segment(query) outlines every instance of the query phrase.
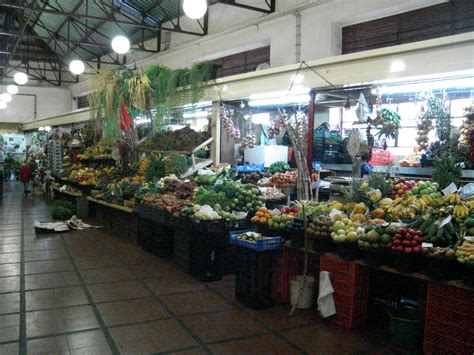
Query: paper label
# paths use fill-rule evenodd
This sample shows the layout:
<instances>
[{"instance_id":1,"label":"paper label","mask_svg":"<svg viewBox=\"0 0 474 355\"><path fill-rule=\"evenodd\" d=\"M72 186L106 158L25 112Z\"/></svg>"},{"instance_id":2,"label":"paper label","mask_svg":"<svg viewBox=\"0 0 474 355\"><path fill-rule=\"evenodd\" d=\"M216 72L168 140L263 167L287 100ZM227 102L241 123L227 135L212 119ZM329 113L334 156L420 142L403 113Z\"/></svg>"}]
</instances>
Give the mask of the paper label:
<instances>
[{"instance_id":1,"label":"paper label","mask_svg":"<svg viewBox=\"0 0 474 355\"><path fill-rule=\"evenodd\" d=\"M342 214L343 212L337 209L333 208L329 214L329 217L331 217Z\"/></svg>"},{"instance_id":2,"label":"paper label","mask_svg":"<svg viewBox=\"0 0 474 355\"><path fill-rule=\"evenodd\" d=\"M422 244L422 248L433 248L433 244L431 243L423 242Z\"/></svg>"},{"instance_id":3,"label":"paper label","mask_svg":"<svg viewBox=\"0 0 474 355\"><path fill-rule=\"evenodd\" d=\"M450 214L449 216L442 220L439 225L439 228L441 228L445 225L449 223L451 221L452 217Z\"/></svg>"},{"instance_id":4,"label":"paper label","mask_svg":"<svg viewBox=\"0 0 474 355\"><path fill-rule=\"evenodd\" d=\"M458 191L458 189L454 183L449 184L446 188L442 190L443 194L446 195L454 193Z\"/></svg>"}]
</instances>

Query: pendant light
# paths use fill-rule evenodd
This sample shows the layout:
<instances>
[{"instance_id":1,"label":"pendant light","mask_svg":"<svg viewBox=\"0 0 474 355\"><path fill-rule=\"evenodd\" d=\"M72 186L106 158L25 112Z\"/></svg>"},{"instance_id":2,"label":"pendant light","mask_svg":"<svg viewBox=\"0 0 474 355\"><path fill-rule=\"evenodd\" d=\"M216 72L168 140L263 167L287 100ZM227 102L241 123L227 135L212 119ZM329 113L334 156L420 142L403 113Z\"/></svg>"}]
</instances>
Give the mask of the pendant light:
<instances>
[{"instance_id":1,"label":"pendant light","mask_svg":"<svg viewBox=\"0 0 474 355\"><path fill-rule=\"evenodd\" d=\"M28 77L25 73L21 72L18 72L14 74L14 81L19 85L25 85L28 81Z\"/></svg>"},{"instance_id":2,"label":"pendant light","mask_svg":"<svg viewBox=\"0 0 474 355\"><path fill-rule=\"evenodd\" d=\"M83 73L85 69L85 67L84 63L80 60L72 60L69 65L69 68L72 73L76 75L79 75Z\"/></svg>"},{"instance_id":3,"label":"pendant light","mask_svg":"<svg viewBox=\"0 0 474 355\"><path fill-rule=\"evenodd\" d=\"M112 48L116 53L120 54L124 54L128 52L130 48L130 42L127 37L123 36L117 36L112 40L111 44Z\"/></svg>"},{"instance_id":4,"label":"pendant light","mask_svg":"<svg viewBox=\"0 0 474 355\"><path fill-rule=\"evenodd\" d=\"M6 103L13 101L12 100L12 96L8 93L4 93L0 94L0 100Z\"/></svg>"},{"instance_id":5,"label":"pendant light","mask_svg":"<svg viewBox=\"0 0 474 355\"><path fill-rule=\"evenodd\" d=\"M18 92L18 87L15 85L11 84L7 86L7 92L12 95L16 95Z\"/></svg>"},{"instance_id":6,"label":"pendant light","mask_svg":"<svg viewBox=\"0 0 474 355\"><path fill-rule=\"evenodd\" d=\"M198 19L204 16L208 8L206 0L184 0L183 3L183 10L186 15L187 16L192 19Z\"/></svg>"}]
</instances>

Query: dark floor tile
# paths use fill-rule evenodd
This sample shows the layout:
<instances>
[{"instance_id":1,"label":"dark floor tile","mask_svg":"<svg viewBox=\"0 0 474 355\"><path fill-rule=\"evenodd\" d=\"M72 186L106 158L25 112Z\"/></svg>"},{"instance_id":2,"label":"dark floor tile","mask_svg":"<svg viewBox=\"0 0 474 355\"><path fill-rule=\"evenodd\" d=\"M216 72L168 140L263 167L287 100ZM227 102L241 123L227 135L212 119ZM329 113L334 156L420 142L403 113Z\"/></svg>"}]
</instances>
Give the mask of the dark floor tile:
<instances>
[{"instance_id":1,"label":"dark floor tile","mask_svg":"<svg viewBox=\"0 0 474 355\"><path fill-rule=\"evenodd\" d=\"M144 279L171 277L175 276L177 273L176 267L170 261L157 259L156 261L151 262L143 264L131 266L130 268L135 272L136 272L138 276Z\"/></svg>"},{"instance_id":2,"label":"dark floor tile","mask_svg":"<svg viewBox=\"0 0 474 355\"><path fill-rule=\"evenodd\" d=\"M371 353L375 351L379 351L385 348L381 345L375 344L351 331L329 323L319 320L317 325L299 328L282 332L284 336L307 352L326 353L353 353L360 352Z\"/></svg>"},{"instance_id":3,"label":"dark floor tile","mask_svg":"<svg viewBox=\"0 0 474 355\"><path fill-rule=\"evenodd\" d=\"M125 267L113 267L115 268L99 269L94 269L82 270L81 274L85 283L87 284L104 283L109 282L128 281L136 279L136 277L132 271Z\"/></svg>"},{"instance_id":4,"label":"dark floor tile","mask_svg":"<svg viewBox=\"0 0 474 355\"><path fill-rule=\"evenodd\" d=\"M143 324L114 328L110 330L112 336L117 345L119 351L123 353L166 352L183 348L197 346L197 344L189 334L181 327L177 321L171 319Z\"/></svg>"},{"instance_id":5,"label":"dark floor tile","mask_svg":"<svg viewBox=\"0 0 474 355\"><path fill-rule=\"evenodd\" d=\"M27 336L28 338L48 335L52 335L60 333L84 330L98 328L99 325L91 307L89 306L75 306L75 307L29 312L26 314Z\"/></svg>"},{"instance_id":6,"label":"dark floor tile","mask_svg":"<svg viewBox=\"0 0 474 355\"><path fill-rule=\"evenodd\" d=\"M0 345L0 354L5 355L15 355L19 354L19 343L17 342L13 342L15 343L1 344Z\"/></svg>"},{"instance_id":7,"label":"dark floor tile","mask_svg":"<svg viewBox=\"0 0 474 355\"><path fill-rule=\"evenodd\" d=\"M302 354L282 340L272 335L264 335L251 338L210 345L209 347L213 353L218 354L280 354L284 355L291 354ZM331 352L321 352L328 354ZM310 353L314 353L312 350Z\"/></svg>"},{"instance_id":8,"label":"dark floor tile","mask_svg":"<svg viewBox=\"0 0 474 355\"><path fill-rule=\"evenodd\" d=\"M19 253L4 253L0 254L0 264L15 263L17 263L21 261L21 254Z\"/></svg>"},{"instance_id":9,"label":"dark floor tile","mask_svg":"<svg viewBox=\"0 0 474 355\"><path fill-rule=\"evenodd\" d=\"M47 274L43 274L25 275L25 289L28 290L63 287L76 286L80 284L80 282L76 272L71 271L69 272L60 272Z\"/></svg>"},{"instance_id":10,"label":"dark floor tile","mask_svg":"<svg viewBox=\"0 0 474 355\"><path fill-rule=\"evenodd\" d=\"M98 304L97 306L106 325L114 325L123 324L168 318L171 316L159 302L152 298L144 298L142 299L129 300Z\"/></svg>"},{"instance_id":11,"label":"dark floor tile","mask_svg":"<svg viewBox=\"0 0 474 355\"><path fill-rule=\"evenodd\" d=\"M150 296L150 292L138 281L127 281L125 282L121 282L106 284L98 284L89 286L88 288L95 302L104 302L120 300L125 300Z\"/></svg>"},{"instance_id":12,"label":"dark floor tile","mask_svg":"<svg viewBox=\"0 0 474 355\"><path fill-rule=\"evenodd\" d=\"M192 330L196 334L206 343L224 340L268 332L264 328L244 313L238 310L232 310L217 313L193 315L182 318L184 321Z\"/></svg>"},{"instance_id":13,"label":"dark floor tile","mask_svg":"<svg viewBox=\"0 0 474 355\"><path fill-rule=\"evenodd\" d=\"M26 262L33 261L47 260L58 259L63 259L68 258L68 253L64 250L60 249L58 250L45 250L27 251L24 253L24 257Z\"/></svg>"},{"instance_id":14,"label":"dark floor tile","mask_svg":"<svg viewBox=\"0 0 474 355\"><path fill-rule=\"evenodd\" d=\"M6 315L0 316L0 343L5 342L19 340L19 314L14 314L12 315Z\"/></svg>"},{"instance_id":15,"label":"dark floor tile","mask_svg":"<svg viewBox=\"0 0 474 355\"><path fill-rule=\"evenodd\" d=\"M20 294L18 293L10 293L6 294L0 294L0 314L12 313L19 312L20 310Z\"/></svg>"},{"instance_id":16,"label":"dark floor tile","mask_svg":"<svg viewBox=\"0 0 474 355\"><path fill-rule=\"evenodd\" d=\"M101 268L107 268L120 266L124 266L124 264L119 258L112 256L99 256L101 257L83 258L74 258L75 263L80 270L92 269Z\"/></svg>"},{"instance_id":17,"label":"dark floor tile","mask_svg":"<svg viewBox=\"0 0 474 355\"><path fill-rule=\"evenodd\" d=\"M65 288L46 290L30 291L26 292L26 307L27 311L70 306L84 305L89 303L85 293L81 287L70 287Z\"/></svg>"},{"instance_id":18,"label":"dark floor tile","mask_svg":"<svg viewBox=\"0 0 474 355\"><path fill-rule=\"evenodd\" d=\"M72 354L110 354L111 352L106 339L101 330L94 330L67 335L47 337L46 338L31 340L27 342L28 354L54 354L59 353L63 354L67 353Z\"/></svg>"},{"instance_id":19,"label":"dark floor tile","mask_svg":"<svg viewBox=\"0 0 474 355\"><path fill-rule=\"evenodd\" d=\"M238 303L235 293L235 288L225 288L221 289L216 289L215 291L222 296L225 300L231 304L235 304Z\"/></svg>"},{"instance_id":20,"label":"dark floor tile","mask_svg":"<svg viewBox=\"0 0 474 355\"><path fill-rule=\"evenodd\" d=\"M58 259L54 260L50 260L29 262L25 263L25 274L30 274L51 273L69 271L74 270L74 266L70 260L66 259Z\"/></svg>"},{"instance_id":21,"label":"dark floor tile","mask_svg":"<svg viewBox=\"0 0 474 355\"><path fill-rule=\"evenodd\" d=\"M20 279L19 275L14 277L8 277L0 278L0 293L15 292L16 292L20 291Z\"/></svg>"},{"instance_id":22,"label":"dark floor tile","mask_svg":"<svg viewBox=\"0 0 474 355\"><path fill-rule=\"evenodd\" d=\"M137 248L133 248L135 249L127 252L124 252L119 255L122 260L128 265L136 265L143 264L151 262L156 259L156 257L141 250Z\"/></svg>"},{"instance_id":23,"label":"dark floor tile","mask_svg":"<svg viewBox=\"0 0 474 355\"><path fill-rule=\"evenodd\" d=\"M20 263L13 263L9 264L0 264L0 282L2 277L15 276L20 275L21 267Z\"/></svg>"},{"instance_id":24,"label":"dark floor tile","mask_svg":"<svg viewBox=\"0 0 474 355\"><path fill-rule=\"evenodd\" d=\"M172 276L164 277L166 278L150 279L145 281L146 283L155 294L159 295L163 295L179 293L206 290L206 288L203 284L192 277L188 275L181 273L176 272L176 274Z\"/></svg>"},{"instance_id":25,"label":"dark floor tile","mask_svg":"<svg viewBox=\"0 0 474 355\"><path fill-rule=\"evenodd\" d=\"M275 305L275 306L267 309L259 310L248 309L247 311L255 317L259 319L268 326L277 331L287 329L298 327L304 325L311 325L317 323L317 319L314 310L296 310L294 314L290 316L289 313L291 309L291 305Z\"/></svg>"},{"instance_id":26,"label":"dark floor tile","mask_svg":"<svg viewBox=\"0 0 474 355\"><path fill-rule=\"evenodd\" d=\"M200 347L194 347L192 348L188 348L180 350L168 352L167 354L170 355L204 355L209 353Z\"/></svg>"},{"instance_id":27,"label":"dark floor tile","mask_svg":"<svg viewBox=\"0 0 474 355\"><path fill-rule=\"evenodd\" d=\"M209 282L205 285L209 287L209 288L217 290L217 289L234 288L235 286L235 275L226 275L228 276L224 276L221 280L213 282Z\"/></svg>"},{"instance_id":28,"label":"dark floor tile","mask_svg":"<svg viewBox=\"0 0 474 355\"><path fill-rule=\"evenodd\" d=\"M180 315L186 315L207 312L216 312L235 308L220 297L211 291L199 291L197 292L185 293L181 294L161 296L160 298L168 305L175 314Z\"/></svg>"}]
</instances>

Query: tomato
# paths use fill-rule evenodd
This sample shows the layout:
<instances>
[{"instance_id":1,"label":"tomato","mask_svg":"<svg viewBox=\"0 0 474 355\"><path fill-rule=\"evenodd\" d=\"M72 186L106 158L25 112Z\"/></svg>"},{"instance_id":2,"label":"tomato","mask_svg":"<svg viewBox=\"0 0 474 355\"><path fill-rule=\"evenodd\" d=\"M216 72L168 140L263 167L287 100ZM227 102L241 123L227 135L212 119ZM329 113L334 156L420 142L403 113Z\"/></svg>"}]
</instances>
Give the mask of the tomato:
<instances>
[{"instance_id":1,"label":"tomato","mask_svg":"<svg viewBox=\"0 0 474 355\"><path fill-rule=\"evenodd\" d=\"M407 230L409 234L415 234L416 232L416 230L412 228L410 228Z\"/></svg>"},{"instance_id":2,"label":"tomato","mask_svg":"<svg viewBox=\"0 0 474 355\"><path fill-rule=\"evenodd\" d=\"M411 242L408 240L404 240L400 243L404 246L407 247L411 245Z\"/></svg>"},{"instance_id":3,"label":"tomato","mask_svg":"<svg viewBox=\"0 0 474 355\"><path fill-rule=\"evenodd\" d=\"M414 247L418 245L418 242L416 240L412 240L410 243L412 247Z\"/></svg>"},{"instance_id":4,"label":"tomato","mask_svg":"<svg viewBox=\"0 0 474 355\"><path fill-rule=\"evenodd\" d=\"M395 248L397 252L403 252L403 250L404 250L402 246L400 246L402 245L398 246Z\"/></svg>"},{"instance_id":5,"label":"tomato","mask_svg":"<svg viewBox=\"0 0 474 355\"><path fill-rule=\"evenodd\" d=\"M412 234L407 234L406 236L405 234L405 239L408 240L412 240L413 238Z\"/></svg>"},{"instance_id":6,"label":"tomato","mask_svg":"<svg viewBox=\"0 0 474 355\"><path fill-rule=\"evenodd\" d=\"M414 249L412 249L414 253L419 253L421 250L422 249L418 246L414 247L412 248Z\"/></svg>"},{"instance_id":7,"label":"tomato","mask_svg":"<svg viewBox=\"0 0 474 355\"><path fill-rule=\"evenodd\" d=\"M410 247L406 247L402 250L406 253L410 253L414 250Z\"/></svg>"},{"instance_id":8,"label":"tomato","mask_svg":"<svg viewBox=\"0 0 474 355\"><path fill-rule=\"evenodd\" d=\"M402 235L398 233L397 232L394 236L394 239L401 239L402 237Z\"/></svg>"},{"instance_id":9,"label":"tomato","mask_svg":"<svg viewBox=\"0 0 474 355\"><path fill-rule=\"evenodd\" d=\"M392 248L392 243L390 242L386 244L386 247L391 248Z\"/></svg>"},{"instance_id":10,"label":"tomato","mask_svg":"<svg viewBox=\"0 0 474 355\"><path fill-rule=\"evenodd\" d=\"M415 235L421 238L423 237L423 233L421 231L417 230L416 229Z\"/></svg>"},{"instance_id":11,"label":"tomato","mask_svg":"<svg viewBox=\"0 0 474 355\"><path fill-rule=\"evenodd\" d=\"M398 239L394 239L396 240L393 240L393 245L396 246L400 245L401 243L402 242Z\"/></svg>"},{"instance_id":12,"label":"tomato","mask_svg":"<svg viewBox=\"0 0 474 355\"><path fill-rule=\"evenodd\" d=\"M407 231L405 230L407 229L401 228L397 230L397 234L398 233L403 236L406 235Z\"/></svg>"}]
</instances>

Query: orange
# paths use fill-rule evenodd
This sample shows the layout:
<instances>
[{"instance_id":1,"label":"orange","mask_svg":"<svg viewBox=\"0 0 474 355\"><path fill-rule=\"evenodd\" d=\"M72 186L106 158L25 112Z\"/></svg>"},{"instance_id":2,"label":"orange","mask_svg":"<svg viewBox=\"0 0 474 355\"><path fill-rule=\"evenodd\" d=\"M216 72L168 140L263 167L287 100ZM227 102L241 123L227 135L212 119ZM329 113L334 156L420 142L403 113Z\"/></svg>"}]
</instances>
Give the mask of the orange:
<instances>
[{"instance_id":1,"label":"orange","mask_svg":"<svg viewBox=\"0 0 474 355\"><path fill-rule=\"evenodd\" d=\"M259 220L259 222L263 224L266 223L267 223L267 218L263 217L262 216Z\"/></svg>"}]
</instances>

